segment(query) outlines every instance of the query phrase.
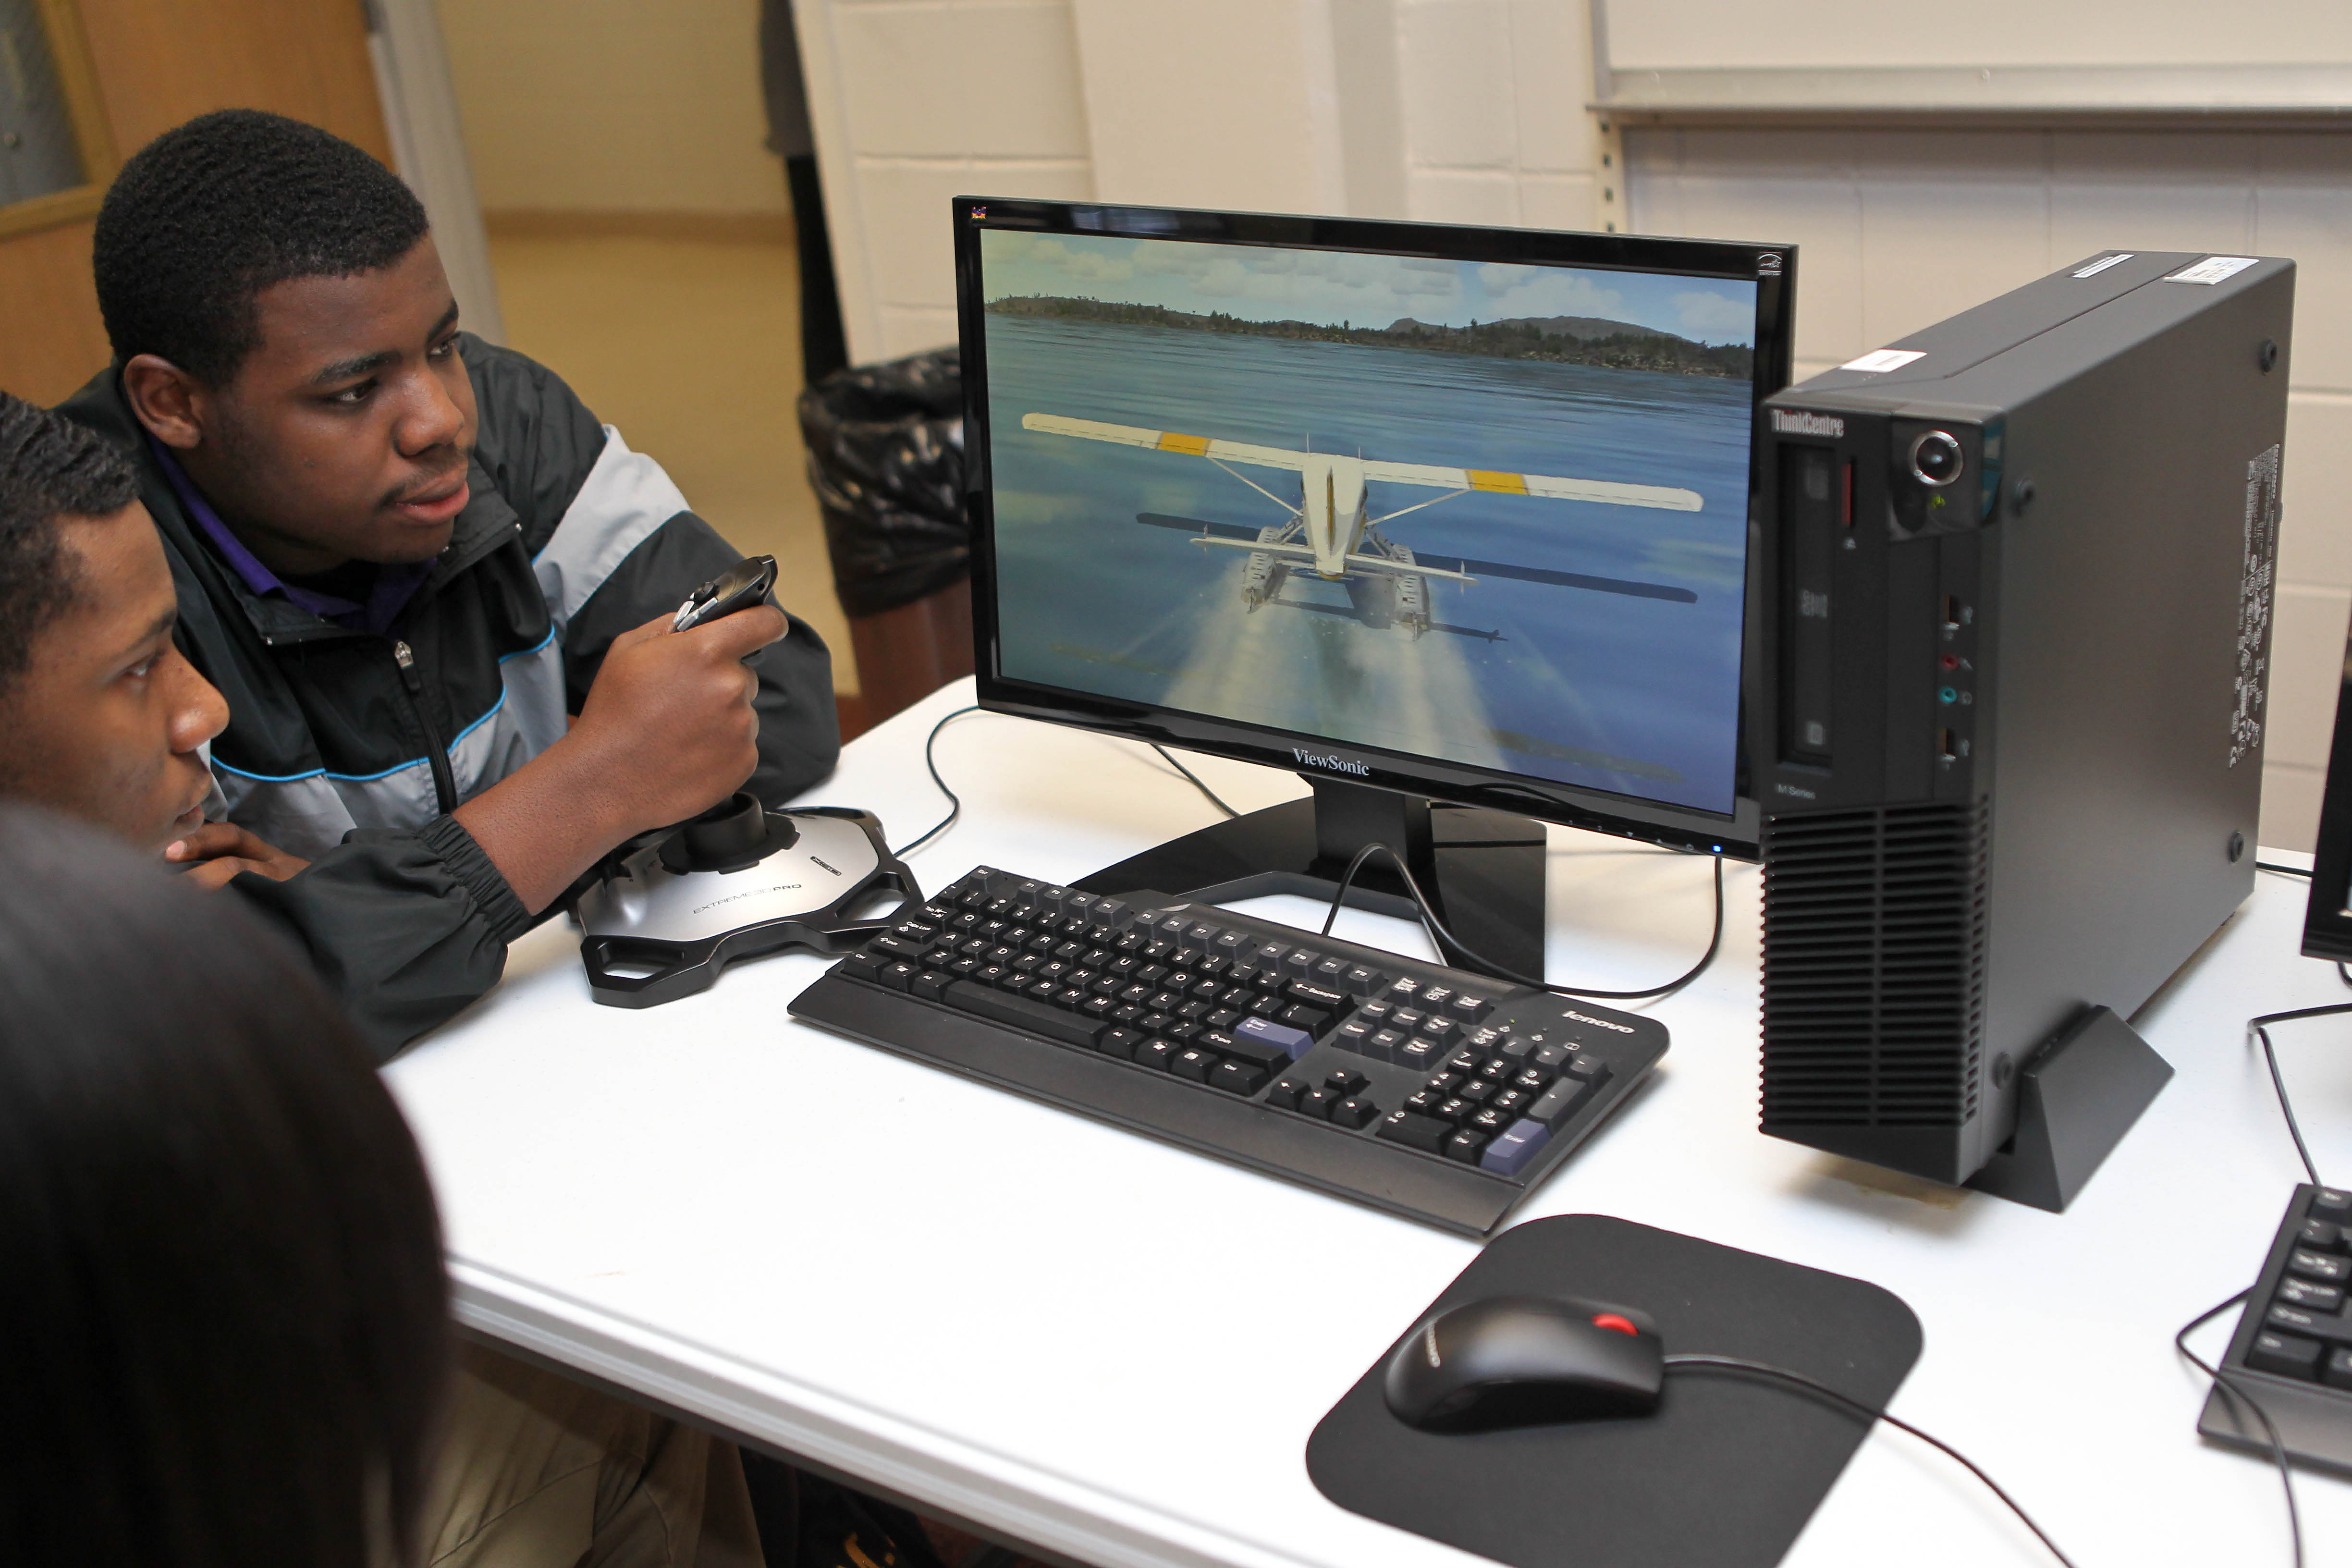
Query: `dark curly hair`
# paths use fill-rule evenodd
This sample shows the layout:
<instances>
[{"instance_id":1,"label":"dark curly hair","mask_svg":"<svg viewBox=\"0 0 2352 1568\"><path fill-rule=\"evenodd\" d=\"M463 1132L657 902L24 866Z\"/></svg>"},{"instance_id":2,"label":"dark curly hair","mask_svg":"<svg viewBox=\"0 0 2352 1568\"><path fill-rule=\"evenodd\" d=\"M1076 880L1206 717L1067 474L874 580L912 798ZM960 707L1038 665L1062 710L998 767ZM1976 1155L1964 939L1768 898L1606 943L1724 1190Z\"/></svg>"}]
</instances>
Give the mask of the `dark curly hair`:
<instances>
[{"instance_id":1,"label":"dark curly hair","mask_svg":"<svg viewBox=\"0 0 2352 1568\"><path fill-rule=\"evenodd\" d=\"M127 457L102 437L58 415L0 392L0 699L5 699L26 668L35 636L74 601L74 566L54 524L60 515L107 516L120 510L137 497L137 477Z\"/></svg>"},{"instance_id":2,"label":"dark curly hair","mask_svg":"<svg viewBox=\"0 0 2352 1568\"><path fill-rule=\"evenodd\" d=\"M159 136L128 161L108 192L95 225L94 268L98 298L116 363L151 353L215 386L227 383L260 340L255 296L274 284L306 277L343 277L386 268L406 254L428 231L425 211L410 189L366 152L315 126L258 110L231 110L205 114Z\"/></svg>"}]
</instances>

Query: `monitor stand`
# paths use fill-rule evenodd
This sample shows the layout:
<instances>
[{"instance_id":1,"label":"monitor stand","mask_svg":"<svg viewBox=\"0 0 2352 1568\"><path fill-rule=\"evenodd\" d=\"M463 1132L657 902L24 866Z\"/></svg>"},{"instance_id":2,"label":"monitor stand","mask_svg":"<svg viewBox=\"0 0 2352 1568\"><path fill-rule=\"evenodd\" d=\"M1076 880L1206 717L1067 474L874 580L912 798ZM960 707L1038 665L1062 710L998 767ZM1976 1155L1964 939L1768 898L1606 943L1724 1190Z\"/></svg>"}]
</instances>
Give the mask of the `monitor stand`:
<instances>
[{"instance_id":1,"label":"monitor stand","mask_svg":"<svg viewBox=\"0 0 2352 1568\"><path fill-rule=\"evenodd\" d=\"M1401 851L1439 915L1478 959L1439 939L1444 962L1459 968L1492 973L1490 963L1535 979L1543 975L1546 859L1544 825L1513 814L1433 804L1424 798L1358 784L1304 774L1314 797L1253 812L1177 838L1074 882L1079 890L1117 895L1147 889L1207 902L1228 902L1282 892L1328 901L1352 857L1367 843L1385 843ZM1376 855L1360 868L1345 900L1349 905L1418 922L1416 909L1389 858Z\"/></svg>"}]
</instances>

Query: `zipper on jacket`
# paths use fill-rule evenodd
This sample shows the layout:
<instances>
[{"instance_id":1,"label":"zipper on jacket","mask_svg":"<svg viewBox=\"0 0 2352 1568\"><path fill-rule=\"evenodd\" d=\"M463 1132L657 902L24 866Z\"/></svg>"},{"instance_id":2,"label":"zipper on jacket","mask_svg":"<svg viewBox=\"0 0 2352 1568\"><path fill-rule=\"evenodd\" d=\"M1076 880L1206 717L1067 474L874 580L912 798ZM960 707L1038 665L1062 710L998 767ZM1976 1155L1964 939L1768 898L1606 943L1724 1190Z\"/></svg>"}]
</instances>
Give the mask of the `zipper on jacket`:
<instances>
[{"instance_id":1,"label":"zipper on jacket","mask_svg":"<svg viewBox=\"0 0 2352 1568\"><path fill-rule=\"evenodd\" d=\"M415 659L409 645L404 640L394 640L393 653L409 698L410 713L424 742L436 789L438 810L444 816L454 811L458 803L453 768L446 749L425 710L422 700L423 680L415 668Z\"/></svg>"}]
</instances>

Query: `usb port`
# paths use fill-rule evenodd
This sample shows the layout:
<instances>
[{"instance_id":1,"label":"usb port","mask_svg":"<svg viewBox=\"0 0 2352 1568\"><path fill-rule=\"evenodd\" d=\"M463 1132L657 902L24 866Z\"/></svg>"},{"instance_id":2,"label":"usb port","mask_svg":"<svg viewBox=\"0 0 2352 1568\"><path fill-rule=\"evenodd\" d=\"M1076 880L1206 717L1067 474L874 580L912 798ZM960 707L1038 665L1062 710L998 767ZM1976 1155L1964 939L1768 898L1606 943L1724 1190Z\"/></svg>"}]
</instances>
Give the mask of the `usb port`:
<instances>
[{"instance_id":1,"label":"usb port","mask_svg":"<svg viewBox=\"0 0 2352 1568\"><path fill-rule=\"evenodd\" d=\"M1948 727L1939 727L1937 732L1937 743L1939 755L1944 761L1957 761L1959 754L1957 749L1957 741L1952 730Z\"/></svg>"},{"instance_id":2,"label":"usb port","mask_svg":"<svg viewBox=\"0 0 2352 1568\"><path fill-rule=\"evenodd\" d=\"M1960 625L1961 605L1957 595L1948 594L1942 596L1941 603L1942 625L1947 631L1957 630Z\"/></svg>"}]
</instances>

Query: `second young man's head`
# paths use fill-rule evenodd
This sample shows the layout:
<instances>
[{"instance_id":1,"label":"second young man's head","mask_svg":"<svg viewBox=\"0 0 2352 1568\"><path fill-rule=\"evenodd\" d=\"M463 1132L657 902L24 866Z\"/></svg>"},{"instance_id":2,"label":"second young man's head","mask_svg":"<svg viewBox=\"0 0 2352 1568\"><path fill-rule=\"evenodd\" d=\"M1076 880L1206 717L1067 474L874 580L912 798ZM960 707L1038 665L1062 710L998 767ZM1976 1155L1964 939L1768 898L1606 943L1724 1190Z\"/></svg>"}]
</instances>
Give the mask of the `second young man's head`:
<instances>
[{"instance_id":1,"label":"second young man's head","mask_svg":"<svg viewBox=\"0 0 2352 1568\"><path fill-rule=\"evenodd\" d=\"M35 802L94 823L152 852L200 826L211 779L201 748L226 726L228 712L219 693L182 656L172 639L177 616L174 585L156 529L139 499L133 468L116 447L59 416L0 393L0 795Z\"/></svg>"},{"instance_id":2,"label":"second young man's head","mask_svg":"<svg viewBox=\"0 0 2352 1568\"><path fill-rule=\"evenodd\" d=\"M390 564L425 562L441 552L468 497L465 473L476 430L476 401L456 342L457 310L419 202L401 181L364 152L311 125L253 110L229 110L203 116L161 136L129 160L107 195L95 228L94 264L100 309L131 408L151 436L171 451L232 529L263 563L283 575L308 576L358 561Z\"/></svg>"}]
</instances>

